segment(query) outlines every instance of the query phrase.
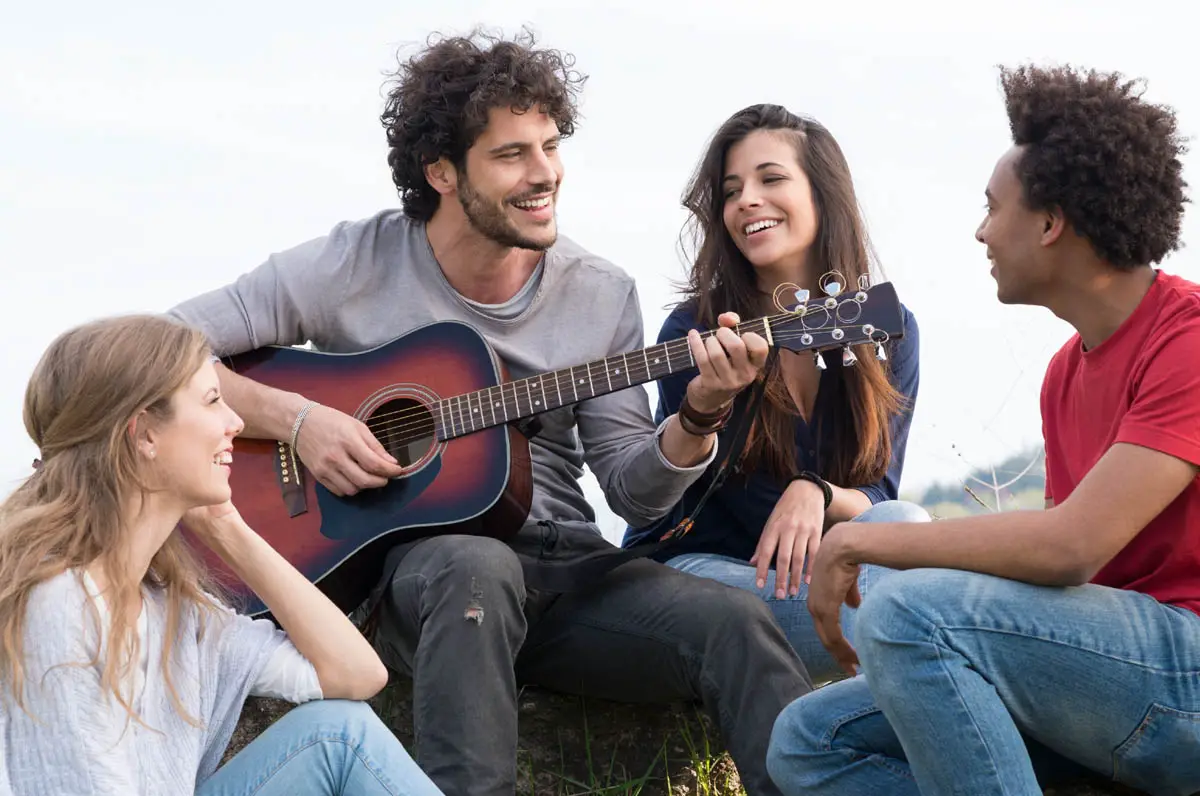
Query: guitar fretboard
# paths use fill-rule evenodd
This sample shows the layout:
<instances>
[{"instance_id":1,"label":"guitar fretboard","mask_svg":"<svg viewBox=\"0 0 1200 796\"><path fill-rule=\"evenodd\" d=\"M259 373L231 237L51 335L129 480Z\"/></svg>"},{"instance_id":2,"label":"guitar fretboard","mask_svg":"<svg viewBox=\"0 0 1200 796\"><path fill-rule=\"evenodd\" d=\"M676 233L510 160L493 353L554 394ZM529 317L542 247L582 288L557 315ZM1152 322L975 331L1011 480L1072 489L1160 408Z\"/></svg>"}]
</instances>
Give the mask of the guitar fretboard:
<instances>
[{"instance_id":1,"label":"guitar fretboard","mask_svg":"<svg viewBox=\"0 0 1200 796\"><path fill-rule=\"evenodd\" d=\"M695 362L686 338L675 340L584 364L505 383L478 391L444 399L434 405L433 410L437 425L436 434L443 441L532 416L567 405L662 378L677 372L694 368ZM760 318L733 327L736 333L754 332L766 338L766 320ZM701 333L705 339L715 332Z\"/></svg>"}]
</instances>

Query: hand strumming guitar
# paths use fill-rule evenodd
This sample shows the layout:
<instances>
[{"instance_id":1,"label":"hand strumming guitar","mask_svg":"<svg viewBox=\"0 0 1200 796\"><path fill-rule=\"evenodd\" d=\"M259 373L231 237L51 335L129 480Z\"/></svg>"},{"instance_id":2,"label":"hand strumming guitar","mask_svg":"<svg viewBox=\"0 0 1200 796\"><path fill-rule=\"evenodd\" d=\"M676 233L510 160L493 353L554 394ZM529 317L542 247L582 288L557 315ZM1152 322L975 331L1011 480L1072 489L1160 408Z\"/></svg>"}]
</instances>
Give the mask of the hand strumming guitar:
<instances>
[{"instance_id":1,"label":"hand strumming guitar","mask_svg":"<svg viewBox=\"0 0 1200 796\"><path fill-rule=\"evenodd\" d=\"M297 453L304 464L320 483L337 496L351 496L364 489L385 486L389 478L399 477L403 471L395 458L391 456L363 422L340 411L320 405L314 405L304 418L296 442Z\"/></svg>"}]
</instances>

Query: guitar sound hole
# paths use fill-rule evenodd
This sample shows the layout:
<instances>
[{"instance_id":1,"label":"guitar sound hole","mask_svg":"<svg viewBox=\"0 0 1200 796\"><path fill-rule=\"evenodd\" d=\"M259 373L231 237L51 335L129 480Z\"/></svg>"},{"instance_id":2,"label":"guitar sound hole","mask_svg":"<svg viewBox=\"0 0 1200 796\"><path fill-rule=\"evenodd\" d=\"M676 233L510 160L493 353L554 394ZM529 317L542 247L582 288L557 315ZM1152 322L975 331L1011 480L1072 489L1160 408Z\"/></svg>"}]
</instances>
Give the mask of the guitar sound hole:
<instances>
[{"instance_id":1,"label":"guitar sound hole","mask_svg":"<svg viewBox=\"0 0 1200 796\"><path fill-rule=\"evenodd\" d=\"M431 412L422 404L412 399L398 398L380 405L368 418L367 424L388 453L395 457L401 466L408 467L421 460L435 443L435 423Z\"/></svg>"}]
</instances>

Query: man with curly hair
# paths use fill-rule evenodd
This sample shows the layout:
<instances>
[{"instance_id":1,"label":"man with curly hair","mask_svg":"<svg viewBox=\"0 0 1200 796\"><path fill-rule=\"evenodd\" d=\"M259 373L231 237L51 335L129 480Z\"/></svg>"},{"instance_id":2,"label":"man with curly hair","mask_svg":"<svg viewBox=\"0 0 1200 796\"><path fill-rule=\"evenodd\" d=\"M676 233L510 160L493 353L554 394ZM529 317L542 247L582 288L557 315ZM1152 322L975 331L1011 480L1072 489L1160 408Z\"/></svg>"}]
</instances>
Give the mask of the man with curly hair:
<instances>
[{"instance_id":1,"label":"man with curly hair","mask_svg":"<svg viewBox=\"0 0 1200 796\"><path fill-rule=\"evenodd\" d=\"M532 683L572 693L639 702L700 701L718 727L751 794L776 794L764 765L771 726L781 708L812 686L765 605L750 594L686 575L644 558L626 562L586 588L548 587L540 575L619 550L603 539L578 481L585 463L595 473L613 510L639 527L669 511L715 456L715 428L685 427L675 415L655 428L644 389L636 387L544 413L532 444L534 491L530 518L511 545L482 536L444 534L393 548L368 609L378 606L375 643L388 666L414 678L415 757L434 782L448 794L512 794L516 787L517 685ZM474 35L437 41L401 65L382 116L389 147L388 162L404 208L337 225L329 234L276 255L232 284L181 304L172 314L204 330L221 356L269 345L313 344L325 352L367 350L428 322L457 319L482 332L515 379L592 361L645 346L635 283L624 271L557 234L555 208L563 175L560 142L574 132L577 93L583 81L566 55L535 47L530 35L509 41ZM224 397L245 419L250 436L287 441L296 436L299 456L321 484L341 496L380 486L403 471L359 420L220 368ZM763 338L722 328L714 339L689 341L700 371L687 390L696 412L717 416L762 367L768 348Z\"/></svg>"},{"instance_id":2,"label":"man with curly hair","mask_svg":"<svg viewBox=\"0 0 1200 796\"><path fill-rule=\"evenodd\" d=\"M862 674L803 697L783 711L774 730L767 767L787 794L1039 794L1051 782L1089 772L1159 795L1200 792L1200 377L1200 286L1153 267L1177 247L1186 196L1174 112L1143 100L1134 83L1092 70L1023 67L1001 71L1014 145L999 159L986 189L987 213L975 235L985 246L1002 303L1043 305L1077 330L1047 366L1041 398L1046 458L1046 508L916 524L842 524L830 529L815 559L809 603L824 643L849 671L860 662ZM859 602L853 583L862 563L905 570L880 581L858 610L855 652L838 628L838 607Z\"/></svg>"}]
</instances>

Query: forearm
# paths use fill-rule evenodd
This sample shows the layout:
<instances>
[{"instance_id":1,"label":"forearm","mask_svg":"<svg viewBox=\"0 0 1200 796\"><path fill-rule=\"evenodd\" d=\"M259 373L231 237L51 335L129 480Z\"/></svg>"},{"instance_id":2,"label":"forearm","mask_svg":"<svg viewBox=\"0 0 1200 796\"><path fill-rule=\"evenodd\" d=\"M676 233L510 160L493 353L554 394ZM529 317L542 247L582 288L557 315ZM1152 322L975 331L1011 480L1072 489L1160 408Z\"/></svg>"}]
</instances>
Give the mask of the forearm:
<instances>
[{"instance_id":1,"label":"forearm","mask_svg":"<svg viewBox=\"0 0 1200 796\"><path fill-rule=\"evenodd\" d=\"M224 400L245 421L245 430L240 435L252 439L290 440L292 427L299 412L307 400L300 394L287 392L270 387L238 374L218 362L216 366Z\"/></svg>"},{"instance_id":2,"label":"forearm","mask_svg":"<svg viewBox=\"0 0 1200 796\"><path fill-rule=\"evenodd\" d=\"M263 539L239 518L219 525L205 537L208 544L263 601L301 654L313 664L325 698L367 699L379 691L386 682L387 672L371 645L340 610Z\"/></svg>"},{"instance_id":3,"label":"forearm","mask_svg":"<svg viewBox=\"0 0 1200 796\"><path fill-rule=\"evenodd\" d=\"M849 562L879 565L895 569L942 568L978 572L1034 584L1063 586L1084 584L1091 576L1076 543L1069 541L1079 535L1057 532L1053 526L1058 519L1051 511L1017 511L923 523L843 523L826 536L823 545L834 545L832 552Z\"/></svg>"},{"instance_id":4,"label":"forearm","mask_svg":"<svg viewBox=\"0 0 1200 796\"><path fill-rule=\"evenodd\" d=\"M660 437L659 444L665 458L675 466L685 468L694 466L705 460L711 452L716 440L716 433L699 436L688 433L681 426L677 414L670 417Z\"/></svg>"}]
</instances>

